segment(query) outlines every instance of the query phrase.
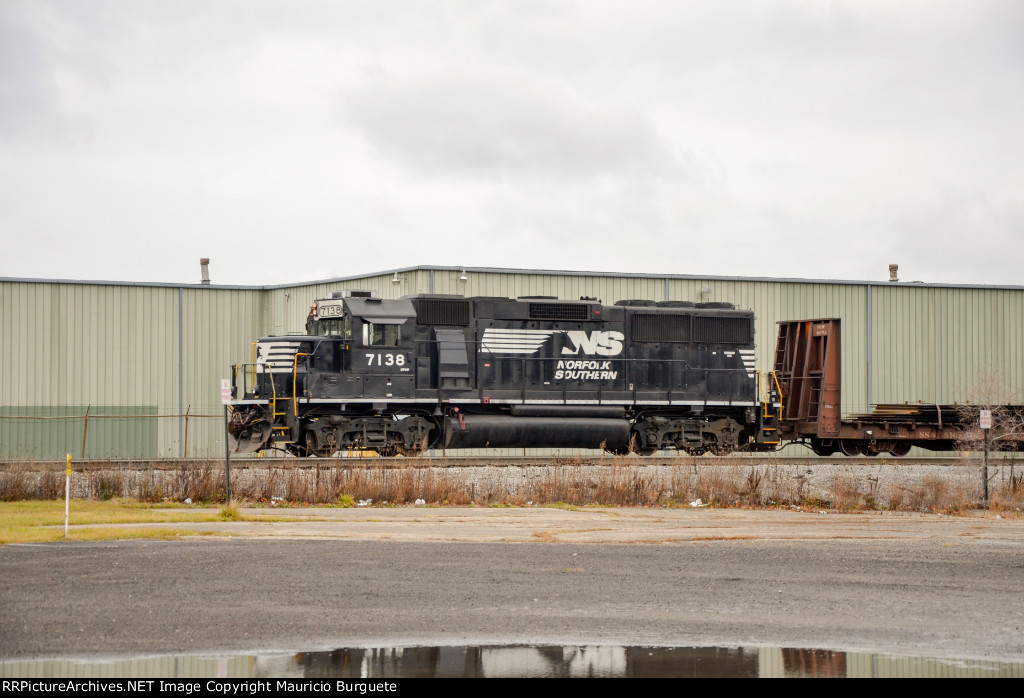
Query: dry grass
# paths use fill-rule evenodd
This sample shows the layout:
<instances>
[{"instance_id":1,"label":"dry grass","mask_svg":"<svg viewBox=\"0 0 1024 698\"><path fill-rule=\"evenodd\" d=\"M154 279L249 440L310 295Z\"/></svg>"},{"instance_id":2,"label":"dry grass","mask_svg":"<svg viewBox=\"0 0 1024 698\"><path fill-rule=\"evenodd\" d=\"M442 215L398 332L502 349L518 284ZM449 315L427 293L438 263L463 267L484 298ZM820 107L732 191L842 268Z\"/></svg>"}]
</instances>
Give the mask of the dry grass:
<instances>
[{"instance_id":1,"label":"dry grass","mask_svg":"<svg viewBox=\"0 0 1024 698\"><path fill-rule=\"evenodd\" d=\"M192 532L170 528L153 529L93 528L88 526L103 524L127 524L176 523L216 521L216 515L207 511L145 507L134 501L119 499L101 501L76 499L71 502L70 525L77 527L70 531L68 540L104 540L145 537L150 538L171 538ZM25 500L0 503L0 544L16 542L40 542L64 540L65 506L62 500Z\"/></svg>"},{"instance_id":2,"label":"dry grass","mask_svg":"<svg viewBox=\"0 0 1024 698\"><path fill-rule=\"evenodd\" d=\"M864 504L861 487L860 478L851 473L841 473L833 476L831 486L831 508L838 511L847 511L859 508Z\"/></svg>"},{"instance_id":3,"label":"dry grass","mask_svg":"<svg viewBox=\"0 0 1024 698\"><path fill-rule=\"evenodd\" d=\"M846 469L816 478L807 467L752 462L741 458L688 458L669 466L647 466L638 458L622 457L593 462L574 457L551 467L508 467L483 473L481 468L420 467L414 464L400 467L322 459L309 462L292 462L282 466L232 468L232 496L237 501L282 506L297 505L350 506L357 501L403 505L422 500L429 505L521 506L526 504L575 506L686 506L699 499L704 504L731 507L800 506L846 511L878 509L948 512L977 508L981 505L981 479L961 476L969 471L951 467L946 474L907 478L879 466ZM164 502L223 503L226 488L223 466L213 461L165 470L146 470L118 467L74 473L74 496L96 500L109 500L125 497L152 504ZM63 498L64 471L26 465L0 470L0 499L13 500ZM991 471L990 500L991 507L1013 512L1024 509L1024 474L1005 466Z\"/></svg>"}]
</instances>

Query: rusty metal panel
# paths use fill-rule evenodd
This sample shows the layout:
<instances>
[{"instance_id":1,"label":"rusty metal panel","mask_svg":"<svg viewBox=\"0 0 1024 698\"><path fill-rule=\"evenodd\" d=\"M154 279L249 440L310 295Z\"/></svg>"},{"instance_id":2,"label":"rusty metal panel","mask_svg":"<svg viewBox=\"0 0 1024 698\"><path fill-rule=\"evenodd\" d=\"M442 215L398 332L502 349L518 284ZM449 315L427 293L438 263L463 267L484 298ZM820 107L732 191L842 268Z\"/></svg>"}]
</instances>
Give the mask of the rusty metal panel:
<instances>
[{"instance_id":1,"label":"rusty metal panel","mask_svg":"<svg viewBox=\"0 0 1024 698\"><path fill-rule=\"evenodd\" d=\"M782 420L798 435L815 435L821 437L838 436L840 428L841 380L840 321L836 319L780 322L774 368L782 393Z\"/></svg>"}]
</instances>

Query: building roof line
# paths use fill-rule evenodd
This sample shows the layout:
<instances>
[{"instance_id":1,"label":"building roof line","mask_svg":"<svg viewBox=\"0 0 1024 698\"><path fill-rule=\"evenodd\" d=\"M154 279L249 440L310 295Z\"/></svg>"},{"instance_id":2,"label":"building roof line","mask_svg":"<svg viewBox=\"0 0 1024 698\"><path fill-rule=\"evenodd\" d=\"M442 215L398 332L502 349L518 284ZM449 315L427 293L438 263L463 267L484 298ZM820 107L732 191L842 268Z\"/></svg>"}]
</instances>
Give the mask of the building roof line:
<instances>
[{"instance_id":1,"label":"building roof line","mask_svg":"<svg viewBox=\"0 0 1024 698\"><path fill-rule=\"evenodd\" d=\"M46 279L0 277L0 283L38 283L125 286L216 290L241 290L260 291L299 288L317 285L340 284L377 277L416 272L464 272L468 274L514 274L518 275L645 279L690 281L813 284L914 288L949 288L1024 291L1024 286L944 283L915 281L909 282L894 282L886 280L813 279L786 277L757 277L681 274L637 273L622 272L530 269L490 267L422 265L390 269L355 275L280 284L255 285L117 281L102 280Z\"/></svg>"}]
</instances>

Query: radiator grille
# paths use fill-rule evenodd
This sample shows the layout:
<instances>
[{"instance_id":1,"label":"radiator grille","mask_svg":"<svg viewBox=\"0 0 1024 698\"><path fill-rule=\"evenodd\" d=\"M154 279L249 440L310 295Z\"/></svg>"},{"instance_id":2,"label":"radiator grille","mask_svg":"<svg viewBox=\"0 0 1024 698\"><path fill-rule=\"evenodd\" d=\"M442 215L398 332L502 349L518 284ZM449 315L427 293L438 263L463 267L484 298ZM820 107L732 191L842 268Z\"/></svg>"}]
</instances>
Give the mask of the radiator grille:
<instances>
[{"instance_id":1,"label":"radiator grille","mask_svg":"<svg viewBox=\"0 0 1024 698\"><path fill-rule=\"evenodd\" d=\"M590 320L590 305L578 303L529 303L530 319L553 320Z\"/></svg>"},{"instance_id":2,"label":"radiator grille","mask_svg":"<svg viewBox=\"0 0 1024 698\"><path fill-rule=\"evenodd\" d=\"M644 314L639 313L633 316L632 325L632 337L634 342L684 342L690 340L691 315Z\"/></svg>"},{"instance_id":3,"label":"radiator grille","mask_svg":"<svg viewBox=\"0 0 1024 698\"><path fill-rule=\"evenodd\" d=\"M698 316L694 318L693 337L695 342L705 344L752 344L751 317L732 317Z\"/></svg>"},{"instance_id":4,"label":"radiator grille","mask_svg":"<svg viewBox=\"0 0 1024 698\"><path fill-rule=\"evenodd\" d=\"M467 326L470 321L470 303L465 300L439 299L419 299L416 307L417 317L417 323L423 325Z\"/></svg>"}]
</instances>

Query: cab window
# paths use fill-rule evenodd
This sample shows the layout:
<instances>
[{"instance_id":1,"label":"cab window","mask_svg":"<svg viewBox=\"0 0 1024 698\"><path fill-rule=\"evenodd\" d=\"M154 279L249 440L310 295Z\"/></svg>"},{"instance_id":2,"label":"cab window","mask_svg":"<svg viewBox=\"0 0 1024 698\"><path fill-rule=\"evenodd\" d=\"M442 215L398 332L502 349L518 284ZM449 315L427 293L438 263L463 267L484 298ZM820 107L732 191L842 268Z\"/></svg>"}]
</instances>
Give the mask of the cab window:
<instances>
[{"instance_id":1,"label":"cab window","mask_svg":"<svg viewBox=\"0 0 1024 698\"><path fill-rule=\"evenodd\" d=\"M352 328L351 317L347 315L341 318L335 318L315 320L311 317L307 323L307 334L313 336L323 336L332 337L350 340L352 335Z\"/></svg>"},{"instance_id":2,"label":"cab window","mask_svg":"<svg viewBox=\"0 0 1024 698\"><path fill-rule=\"evenodd\" d=\"M382 324L367 322L364 325L364 342L366 346L399 347L401 338L401 325L395 324Z\"/></svg>"}]
</instances>

